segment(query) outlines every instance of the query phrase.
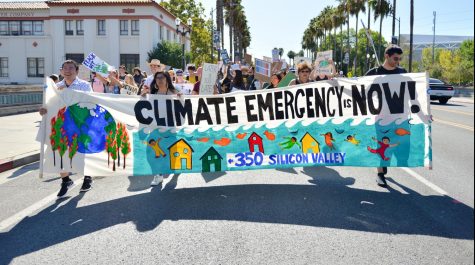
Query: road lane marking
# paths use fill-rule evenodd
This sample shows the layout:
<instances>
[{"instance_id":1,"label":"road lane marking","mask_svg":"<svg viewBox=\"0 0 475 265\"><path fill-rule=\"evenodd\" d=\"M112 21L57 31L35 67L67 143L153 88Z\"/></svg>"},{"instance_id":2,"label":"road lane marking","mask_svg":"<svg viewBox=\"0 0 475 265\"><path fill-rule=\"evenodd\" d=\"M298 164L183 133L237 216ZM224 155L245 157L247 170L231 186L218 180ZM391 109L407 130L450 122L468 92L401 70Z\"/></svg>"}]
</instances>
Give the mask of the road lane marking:
<instances>
[{"instance_id":1,"label":"road lane marking","mask_svg":"<svg viewBox=\"0 0 475 265\"><path fill-rule=\"evenodd\" d=\"M447 195L448 197L448 192L447 192L441 188L431 182L420 175L414 171L408 168L401 168L401 169L415 178L422 183L438 193L442 195Z\"/></svg>"},{"instance_id":2,"label":"road lane marking","mask_svg":"<svg viewBox=\"0 0 475 265\"><path fill-rule=\"evenodd\" d=\"M440 123L455 127L467 130L474 132L474 128L470 126L456 123L451 122L438 119L434 119L434 122L439 123Z\"/></svg>"},{"instance_id":3,"label":"road lane marking","mask_svg":"<svg viewBox=\"0 0 475 265\"><path fill-rule=\"evenodd\" d=\"M33 204L19 212L15 214L0 222L0 232L1 232L14 225L15 225L25 218L29 216L33 213L44 207L54 201L58 199L57 195L57 191L56 193L51 194L39 201ZM69 188L68 192L70 192L79 185L75 183L72 187ZM66 199L69 200L74 197Z\"/></svg>"},{"instance_id":4,"label":"road lane marking","mask_svg":"<svg viewBox=\"0 0 475 265\"><path fill-rule=\"evenodd\" d=\"M460 111L455 110L451 110L440 108L431 107L432 110L444 111L447 112L459 114L470 116L474 116L474 114L472 113Z\"/></svg>"}]
</instances>

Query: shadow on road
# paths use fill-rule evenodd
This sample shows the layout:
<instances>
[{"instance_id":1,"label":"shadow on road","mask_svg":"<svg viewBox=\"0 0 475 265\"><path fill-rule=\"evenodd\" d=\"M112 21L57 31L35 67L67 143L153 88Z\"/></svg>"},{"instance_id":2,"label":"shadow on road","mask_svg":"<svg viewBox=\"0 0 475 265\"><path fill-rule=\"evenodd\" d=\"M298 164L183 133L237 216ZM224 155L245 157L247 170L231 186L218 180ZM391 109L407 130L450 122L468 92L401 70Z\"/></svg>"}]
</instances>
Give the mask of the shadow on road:
<instances>
[{"instance_id":1,"label":"shadow on road","mask_svg":"<svg viewBox=\"0 0 475 265\"><path fill-rule=\"evenodd\" d=\"M389 234L420 235L469 240L474 240L474 210L466 205L454 202L452 198L445 196L423 196L404 186L397 184L409 194L404 194L392 189L387 192L356 189L347 186L354 184L354 179L350 177L344 178L331 168L320 167L318 168L304 168L303 173L313 178L309 181L316 185L243 185L174 189L165 187L160 191L156 188L150 192L139 194L81 207L77 206L82 197L78 195L58 208L60 202L55 203L34 216L26 218L8 232L0 234L0 264L7 264L17 257L40 250L123 223L133 222L139 232L153 231L164 220L218 220L299 225ZM130 178L132 190L140 190L149 179ZM170 182L176 182L176 176ZM133 182L144 182L139 184Z\"/></svg>"}]
</instances>

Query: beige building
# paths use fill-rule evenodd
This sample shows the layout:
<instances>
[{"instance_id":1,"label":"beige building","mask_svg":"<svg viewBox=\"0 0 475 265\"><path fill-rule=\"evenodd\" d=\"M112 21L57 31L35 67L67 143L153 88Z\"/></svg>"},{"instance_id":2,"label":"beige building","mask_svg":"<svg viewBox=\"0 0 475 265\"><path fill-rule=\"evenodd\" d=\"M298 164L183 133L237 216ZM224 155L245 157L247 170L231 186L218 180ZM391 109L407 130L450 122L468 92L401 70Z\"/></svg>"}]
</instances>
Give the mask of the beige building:
<instances>
[{"instance_id":1,"label":"beige building","mask_svg":"<svg viewBox=\"0 0 475 265\"><path fill-rule=\"evenodd\" d=\"M147 61L148 57L148 52L160 42L165 41L181 43L180 35L176 34L175 16L161 6L153 0L52 0L41 2L0 2L0 83L17 83L21 84L42 83L45 76L58 72L62 62L66 59L73 59L80 63L91 51L108 63L117 67L122 64L126 65L128 69L138 66L148 71ZM190 40L188 35L185 41L186 50L190 51Z\"/></svg>"}]
</instances>

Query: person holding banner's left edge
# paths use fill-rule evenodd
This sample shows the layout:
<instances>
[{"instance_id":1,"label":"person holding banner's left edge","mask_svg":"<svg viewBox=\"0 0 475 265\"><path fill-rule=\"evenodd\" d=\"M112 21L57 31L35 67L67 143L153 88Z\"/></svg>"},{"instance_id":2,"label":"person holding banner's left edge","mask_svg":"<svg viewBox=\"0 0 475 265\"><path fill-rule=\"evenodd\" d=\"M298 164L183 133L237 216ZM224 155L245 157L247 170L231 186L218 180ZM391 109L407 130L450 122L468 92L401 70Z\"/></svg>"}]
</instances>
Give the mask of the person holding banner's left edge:
<instances>
[{"instance_id":1,"label":"person holding banner's left edge","mask_svg":"<svg viewBox=\"0 0 475 265\"><path fill-rule=\"evenodd\" d=\"M61 73L64 78L61 82L57 83L57 89L61 90L66 89L70 89L87 92L92 92L92 88L90 83L77 77L79 69L78 65L75 61L71 60L67 60L62 63ZM57 196L62 197L66 194L69 188L73 185L73 181L69 177L70 172L61 172L60 176L62 180L61 188ZM79 192L85 192L89 191L92 187L92 178L89 176L84 176L83 184ZM46 108L42 107L39 111L40 115L44 115L48 112Z\"/></svg>"}]
</instances>

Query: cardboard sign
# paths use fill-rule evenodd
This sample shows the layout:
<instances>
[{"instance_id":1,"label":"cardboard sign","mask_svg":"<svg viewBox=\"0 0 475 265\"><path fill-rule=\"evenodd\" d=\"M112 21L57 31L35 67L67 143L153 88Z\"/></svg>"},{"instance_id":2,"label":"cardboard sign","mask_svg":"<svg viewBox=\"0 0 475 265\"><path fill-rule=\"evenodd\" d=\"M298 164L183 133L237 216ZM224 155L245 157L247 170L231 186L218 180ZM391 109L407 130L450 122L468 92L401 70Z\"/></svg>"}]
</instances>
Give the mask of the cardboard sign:
<instances>
[{"instance_id":1,"label":"cardboard sign","mask_svg":"<svg viewBox=\"0 0 475 265\"><path fill-rule=\"evenodd\" d=\"M88 68L88 69L101 75L105 77L107 77L109 73L107 73L115 68L113 67L94 54L92 51L87 57L82 64Z\"/></svg>"},{"instance_id":2,"label":"cardboard sign","mask_svg":"<svg viewBox=\"0 0 475 265\"><path fill-rule=\"evenodd\" d=\"M281 61L277 62L273 62L272 64L271 71L271 75L275 73L280 72L282 70L283 62L279 62Z\"/></svg>"},{"instance_id":3,"label":"cardboard sign","mask_svg":"<svg viewBox=\"0 0 475 265\"><path fill-rule=\"evenodd\" d=\"M325 74L329 75L332 74L332 66L330 62L331 59L332 61L332 50L328 50L330 51L317 52L317 57L315 61L315 69L317 74Z\"/></svg>"},{"instance_id":4,"label":"cardboard sign","mask_svg":"<svg viewBox=\"0 0 475 265\"><path fill-rule=\"evenodd\" d=\"M218 64L212 64L204 63L203 68L202 78L200 84L200 90L199 94L202 95L213 95L214 93L214 87L216 83L218 73L219 69L220 69Z\"/></svg>"},{"instance_id":5,"label":"cardboard sign","mask_svg":"<svg viewBox=\"0 0 475 265\"><path fill-rule=\"evenodd\" d=\"M251 64L252 62L252 55L248 54L245 54L245 58L244 56L246 64Z\"/></svg>"},{"instance_id":6,"label":"cardboard sign","mask_svg":"<svg viewBox=\"0 0 475 265\"><path fill-rule=\"evenodd\" d=\"M272 64L271 62L267 62L256 58L255 61L255 78L262 82L270 82L270 78L271 74Z\"/></svg>"},{"instance_id":7,"label":"cardboard sign","mask_svg":"<svg viewBox=\"0 0 475 265\"><path fill-rule=\"evenodd\" d=\"M263 56L263 60L267 62L272 63L273 61L274 60L270 57Z\"/></svg>"}]
</instances>

